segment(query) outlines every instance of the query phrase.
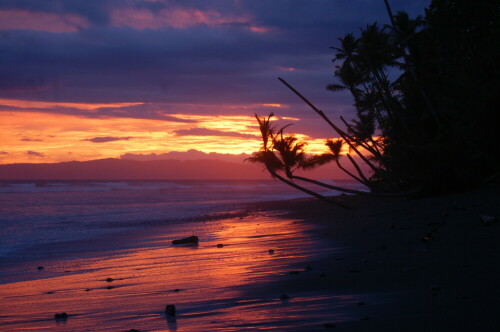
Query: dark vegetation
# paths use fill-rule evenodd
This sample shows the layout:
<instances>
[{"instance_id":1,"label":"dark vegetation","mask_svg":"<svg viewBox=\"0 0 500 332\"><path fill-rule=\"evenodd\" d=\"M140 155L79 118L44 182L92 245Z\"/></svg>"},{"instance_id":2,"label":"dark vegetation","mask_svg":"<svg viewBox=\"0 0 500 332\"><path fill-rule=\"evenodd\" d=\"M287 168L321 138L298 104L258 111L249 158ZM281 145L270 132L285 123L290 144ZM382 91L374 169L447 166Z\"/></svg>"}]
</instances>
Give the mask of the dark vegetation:
<instances>
[{"instance_id":1,"label":"dark vegetation","mask_svg":"<svg viewBox=\"0 0 500 332\"><path fill-rule=\"evenodd\" d=\"M293 174L296 169L309 169L331 162L355 179L370 188L372 195L411 193L429 194L467 188L496 177L498 170L498 113L500 101L498 62L500 45L500 0L475 1L467 0L433 0L423 17L410 18L406 12L392 13L388 1L384 0L390 21L389 25L369 24L356 35L350 33L339 39L339 45L333 47L336 83L326 86L332 92L346 90L353 96L355 117L351 122L339 117L346 130L329 120L326 115L284 80L280 80L325 120L329 123L338 139L331 139L326 142L329 152L321 155L308 155L305 151L306 142L299 141L292 135L285 134L286 126L277 130L272 124L271 117L257 117L263 141L262 148L248 161L263 163L273 177L322 199L328 199L297 184L297 181L311 182L321 186L353 193L359 192L331 186ZM350 163L356 171L349 171L343 162ZM348 147L349 153L341 154L343 147ZM364 163L367 167L360 167L359 163Z\"/></svg>"}]
</instances>

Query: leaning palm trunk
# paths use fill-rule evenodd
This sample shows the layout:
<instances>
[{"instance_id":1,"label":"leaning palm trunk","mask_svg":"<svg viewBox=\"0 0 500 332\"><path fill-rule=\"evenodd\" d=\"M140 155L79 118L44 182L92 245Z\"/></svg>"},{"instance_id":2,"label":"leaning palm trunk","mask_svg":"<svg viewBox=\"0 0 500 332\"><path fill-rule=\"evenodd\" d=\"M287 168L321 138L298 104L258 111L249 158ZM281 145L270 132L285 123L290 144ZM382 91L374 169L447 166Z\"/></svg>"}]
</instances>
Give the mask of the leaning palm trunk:
<instances>
[{"instance_id":1,"label":"leaning palm trunk","mask_svg":"<svg viewBox=\"0 0 500 332\"><path fill-rule=\"evenodd\" d=\"M329 198L301 186L281 176L266 166L266 167L268 171L271 175L272 176L278 179L286 184L299 190L312 196L327 202L338 206L347 209L352 209L352 207L333 200Z\"/></svg>"},{"instance_id":2,"label":"leaning palm trunk","mask_svg":"<svg viewBox=\"0 0 500 332\"><path fill-rule=\"evenodd\" d=\"M342 130L333 123L322 111L317 108L306 98L299 92L283 79L281 78L277 78L286 86L300 98L318 114L342 137L353 151L355 151L358 155L373 171L377 171L377 169L366 157L362 155L356 147L351 142L352 138L348 135Z\"/></svg>"},{"instance_id":3,"label":"leaning palm trunk","mask_svg":"<svg viewBox=\"0 0 500 332\"><path fill-rule=\"evenodd\" d=\"M361 191L332 185L328 184L315 180L299 176L293 176L292 179L294 179L306 182L320 186L326 188L348 193L367 196L374 197L397 197L411 195L417 193L420 188L405 192L391 193L378 193Z\"/></svg>"},{"instance_id":4,"label":"leaning palm trunk","mask_svg":"<svg viewBox=\"0 0 500 332\"><path fill-rule=\"evenodd\" d=\"M368 187L370 186L364 181L352 173L342 166L337 157L336 162L337 166L343 171L351 177L362 184L367 186Z\"/></svg>"}]
</instances>

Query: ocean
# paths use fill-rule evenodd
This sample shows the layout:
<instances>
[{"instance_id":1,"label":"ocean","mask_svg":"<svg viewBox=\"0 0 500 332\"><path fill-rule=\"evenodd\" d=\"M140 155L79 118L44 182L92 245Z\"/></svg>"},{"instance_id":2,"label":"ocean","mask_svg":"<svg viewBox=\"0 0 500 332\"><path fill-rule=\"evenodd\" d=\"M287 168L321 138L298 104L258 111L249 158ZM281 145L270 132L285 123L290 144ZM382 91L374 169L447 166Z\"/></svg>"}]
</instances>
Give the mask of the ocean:
<instances>
[{"instance_id":1,"label":"ocean","mask_svg":"<svg viewBox=\"0 0 500 332\"><path fill-rule=\"evenodd\" d=\"M15 259L16 253L39 249L57 243L105 238L115 233L134 232L150 225L166 225L181 222L186 219L242 210L245 204L254 202L278 200L307 197L307 195L278 181L270 180L212 181L186 180L184 181L0 181L0 260ZM336 181L337 184L359 189L359 185L349 181ZM340 194L336 191L320 189L319 192L329 195Z\"/></svg>"},{"instance_id":2,"label":"ocean","mask_svg":"<svg viewBox=\"0 0 500 332\"><path fill-rule=\"evenodd\" d=\"M306 195L277 181L1 181L0 183L0 325L10 331L124 331L133 328L152 331L197 331L208 330L231 331L262 327L268 330L314 330L325 318L340 320L348 319L353 303L367 300L357 296L318 292L293 292L291 303L280 300L282 279L292 281L300 269L319 282L321 265L317 262L340 250L336 244L318 236L320 232L317 225L300 222L278 211L248 209L251 203L306 197ZM171 240L197 234L200 240L196 246L173 246ZM179 313L173 320L164 314L165 306L174 303ZM70 318L62 320L54 319L54 314L66 312ZM336 183L359 189L354 183ZM334 195L334 191L321 190L323 194Z\"/></svg>"}]
</instances>

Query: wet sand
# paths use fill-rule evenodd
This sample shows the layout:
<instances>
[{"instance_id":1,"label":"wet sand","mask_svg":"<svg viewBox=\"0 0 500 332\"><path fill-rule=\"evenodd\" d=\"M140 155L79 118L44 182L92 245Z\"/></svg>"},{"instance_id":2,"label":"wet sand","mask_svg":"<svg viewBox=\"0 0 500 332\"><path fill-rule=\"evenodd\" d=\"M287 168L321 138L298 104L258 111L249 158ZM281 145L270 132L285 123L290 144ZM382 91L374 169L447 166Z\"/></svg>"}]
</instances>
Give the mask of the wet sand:
<instances>
[{"instance_id":1,"label":"wet sand","mask_svg":"<svg viewBox=\"0 0 500 332\"><path fill-rule=\"evenodd\" d=\"M58 247L58 255L41 256L24 264L8 264L0 267L0 323L8 331L153 331L239 331L243 330L310 331L332 329L343 331L498 331L500 327L500 263L500 225L497 220L489 225L481 223L480 215L498 216L498 187L490 185L475 191L418 199L381 199L347 196L340 198L354 210L345 210L310 199L257 204L243 217L192 222L166 227L152 227L132 236L121 238L128 243L123 248L115 243L87 244L86 252L79 254L70 248ZM198 234L201 242L196 246L171 246L172 239ZM166 316L164 312L166 304L176 304L176 318ZM56 320L53 314L66 312L69 318Z\"/></svg>"}]
</instances>

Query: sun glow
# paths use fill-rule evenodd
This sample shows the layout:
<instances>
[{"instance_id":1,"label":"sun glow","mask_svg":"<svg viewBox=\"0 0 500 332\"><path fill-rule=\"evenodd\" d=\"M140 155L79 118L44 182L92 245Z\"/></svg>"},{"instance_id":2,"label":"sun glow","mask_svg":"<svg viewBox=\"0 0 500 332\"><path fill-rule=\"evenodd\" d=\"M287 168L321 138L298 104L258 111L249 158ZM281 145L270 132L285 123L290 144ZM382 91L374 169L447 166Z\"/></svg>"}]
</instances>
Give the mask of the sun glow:
<instances>
[{"instance_id":1,"label":"sun glow","mask_svg":"<svg viewBox=\"0 0 500 332\"><path fill-rule=\"evenodd\" d=\"M195 120L190 123L160 120L120 118L90 118L71 115L36 112L0 112L0 163L39 162L54 162L118 157L123 154L131 151L143 153L161 153L194 149L208 153L212 152L238 154L255 152L259 147L258 130L255 125L253 116L201 116L177 114L173 118ZM192 129L194 127L214 130L215 135L178 135L175 131ZM240 137L236 134L246 134L255 136L255 139Z\"/></svg>"},{"instance_id":2,"label":"sun glow","mask_svg":"<svg viewBox=\"0 0 500 332\"><path fill-rule=\"evenodd\" d=\"M187 112L191 105L172 106L182 111L174 114L158 111L158 119L142 119L138 118L102 116L99 112L103 109L112 109L122 112L125 117L133 106L148 106L143 103L121 103L99 104L34 101L25 101L10 99L0 99L0 104L8 110L0 112L0 164L15 163L40 163L109 158L117 158L126 153L147 154L159 154L175 151L187 151L192 149L208 153L239 154L243 153L250 154L259 150L261 146L260 132L253 113L264 108L279 108L288 106L280 104L257 104L212 106L218 109L224 109L231 113L242 111L249 115L204 115L183 113L184 107ZM326 152L325 139L315 139L300 133L300 128L293 126L286 130L298 130L294 133L299 140L307 141L307 152L316 154ZM272 121L300 121L297 117L277 117ZM50 113L60 109L67 109L80 115L55 113Z\"/></svg>"}]
</instances>

